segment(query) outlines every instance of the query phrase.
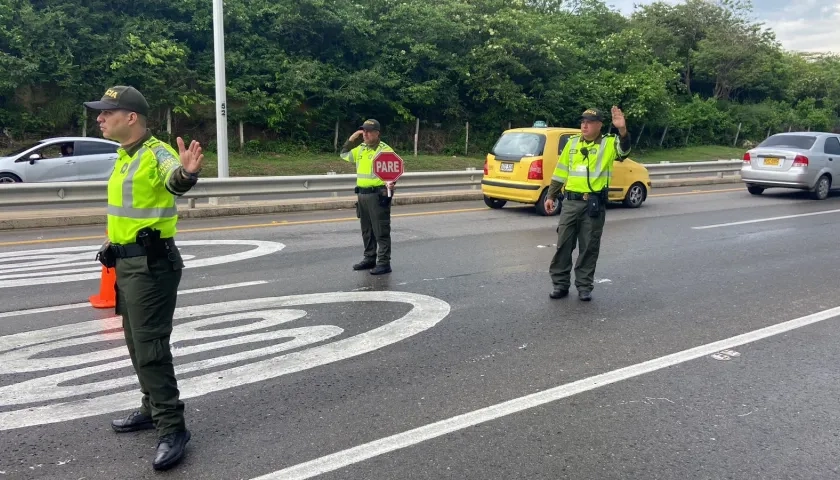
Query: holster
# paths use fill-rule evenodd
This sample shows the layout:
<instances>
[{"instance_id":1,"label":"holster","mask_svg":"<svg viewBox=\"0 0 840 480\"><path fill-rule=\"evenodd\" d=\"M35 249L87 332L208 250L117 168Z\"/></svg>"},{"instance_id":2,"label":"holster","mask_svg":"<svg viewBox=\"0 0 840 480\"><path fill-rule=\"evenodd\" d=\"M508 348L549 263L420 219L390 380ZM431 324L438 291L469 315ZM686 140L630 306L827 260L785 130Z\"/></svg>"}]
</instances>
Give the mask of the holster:
<instances>
[{"instance_id":1,"label":"holster","mask_svg":"<svg viewBox=\"0 0 840 480\"><path fill-rule=\"evenodd\" d=\"M116 264L116 257L113 251L110 247L110 244L106 243L98 250L96 256L96 260L100 262L101 264L107 268L114 268Z\"/></svg>"},{"instance_id":2,"label":"holster","mask_svg":"<svg viewBox=\"0 0 840 480\"><path fill-rule=\"evenodd\" d=\"M388 189L382 189L379 193L379 197L378 202L381 207L386 208L390 206L393 198L388 196Z\"/></svg>"},{"instance_id":3,"label":"holster","mask_svg":"<svg viewBox=\"0 0 840 480\"><path fill-rule=\"evenodd\" d=\"M589 216L594 218L599 216L606 203L606 189L596 193L589 194L587 201L587 212Z\"/></svg>"}]
</instances>

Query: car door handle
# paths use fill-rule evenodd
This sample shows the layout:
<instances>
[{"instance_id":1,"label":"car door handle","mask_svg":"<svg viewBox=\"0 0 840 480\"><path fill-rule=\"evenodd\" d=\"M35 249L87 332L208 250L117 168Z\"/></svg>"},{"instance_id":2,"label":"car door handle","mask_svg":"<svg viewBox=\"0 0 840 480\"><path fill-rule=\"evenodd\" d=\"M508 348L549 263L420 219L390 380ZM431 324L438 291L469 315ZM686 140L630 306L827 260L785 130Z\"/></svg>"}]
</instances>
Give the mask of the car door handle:
<instances>
[{"instance_id":1,"label":"car door handle","mask_svg":"<svg viewBox=\"0 0 840 480\"><path fill-rule=\"evenodd\" d=\"M66 164L74 164L77 163L73 160L68 160L67 159Z\"/></svg>"}]
</instances>

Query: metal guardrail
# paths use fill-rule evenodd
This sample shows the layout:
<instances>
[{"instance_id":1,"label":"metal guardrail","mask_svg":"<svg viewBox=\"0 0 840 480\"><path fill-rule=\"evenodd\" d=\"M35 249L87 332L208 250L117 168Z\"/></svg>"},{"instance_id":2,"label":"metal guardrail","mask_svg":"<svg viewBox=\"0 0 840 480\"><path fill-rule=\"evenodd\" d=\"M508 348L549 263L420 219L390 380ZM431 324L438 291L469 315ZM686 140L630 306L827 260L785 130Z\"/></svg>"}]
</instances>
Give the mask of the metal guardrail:
<instances>
[{"instance_id":1,"label":"metal guardrail","mask_svg":"<svg viewBox=\"0 0 840 480\"><path fill-rule=\"evenodd\" d=\"M234 197L260 195L302 194L309 193L352 192L356 179L355 174L336 174L332 173L323 175L256 177L202 178L196 186L183 197L187 198ZM107 202L107 181L90 182L30 183L0 184L0 206L38 205L68 203ZM419 189L466 186L478 188L484 172L475 168L461 171L423 172L406 172L398 182L400 191ZM670 178L676 176L711 174L720 177L740 171L742 160L720 160L722 161L644 164L652 178Z\"/></svg>"}]
</instances>

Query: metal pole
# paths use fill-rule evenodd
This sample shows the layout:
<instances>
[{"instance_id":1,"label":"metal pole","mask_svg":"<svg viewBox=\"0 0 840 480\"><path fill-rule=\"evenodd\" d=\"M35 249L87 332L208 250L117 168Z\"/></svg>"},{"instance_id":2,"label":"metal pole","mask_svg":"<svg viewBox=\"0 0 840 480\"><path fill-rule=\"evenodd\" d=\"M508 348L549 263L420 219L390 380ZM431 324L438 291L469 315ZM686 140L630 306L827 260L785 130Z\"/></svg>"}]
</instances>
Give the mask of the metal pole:
<instances>
[{"instance_id":1,"label":"metal pole","mask_svg":"<svg viewBox=\"0 0 840 480\"><path fill-rule=\"evenodd\" d=\"M225 69L223 0L213 0L214 59L215 69L216 116L217 136L218 164L218 178L225 178L229 176L227 119L226 104L226 90Z\"/></svg>"},{"instance_id":2,"label":"metal pole","mask_svg":"<svg viewBox=\"0 0 840 480\"><path fill-rule=\"evenodd\" d=\"M738 130L736 133L735 139L733 143L733 146L737 146L737 141L742 127L742 123L739 123Z\"/></svg>"},{"instance_id":3,"label":"metal pole","mask_svg":"<svg viewBox=\"0 0 840 480\"><path fill-rule=\"evenodd\" d=\"M419 131L419 129L420 121L418 116L416 120L414 139L414 156L417 157L418 153Z\"/></svg>"}]
</instances>

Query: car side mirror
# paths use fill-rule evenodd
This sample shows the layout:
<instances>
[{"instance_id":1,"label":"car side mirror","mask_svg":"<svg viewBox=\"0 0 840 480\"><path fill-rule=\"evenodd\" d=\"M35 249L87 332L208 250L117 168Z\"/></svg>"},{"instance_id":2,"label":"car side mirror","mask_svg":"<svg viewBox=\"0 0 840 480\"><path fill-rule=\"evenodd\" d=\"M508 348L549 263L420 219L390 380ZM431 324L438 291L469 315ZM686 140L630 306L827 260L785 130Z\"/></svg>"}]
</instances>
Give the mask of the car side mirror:
<instances>
[{"instance_id":1,"label":"car side mirror","mask_svg":"<svg viewBox=\"0 0 840 480\"><path fill-rule=\"evenodd\" d=\"M36 153L34 153L29 156L30 164L34 164L36 160L42 159L41 158L40 154Z\"/></svg>"}]
</instances>

